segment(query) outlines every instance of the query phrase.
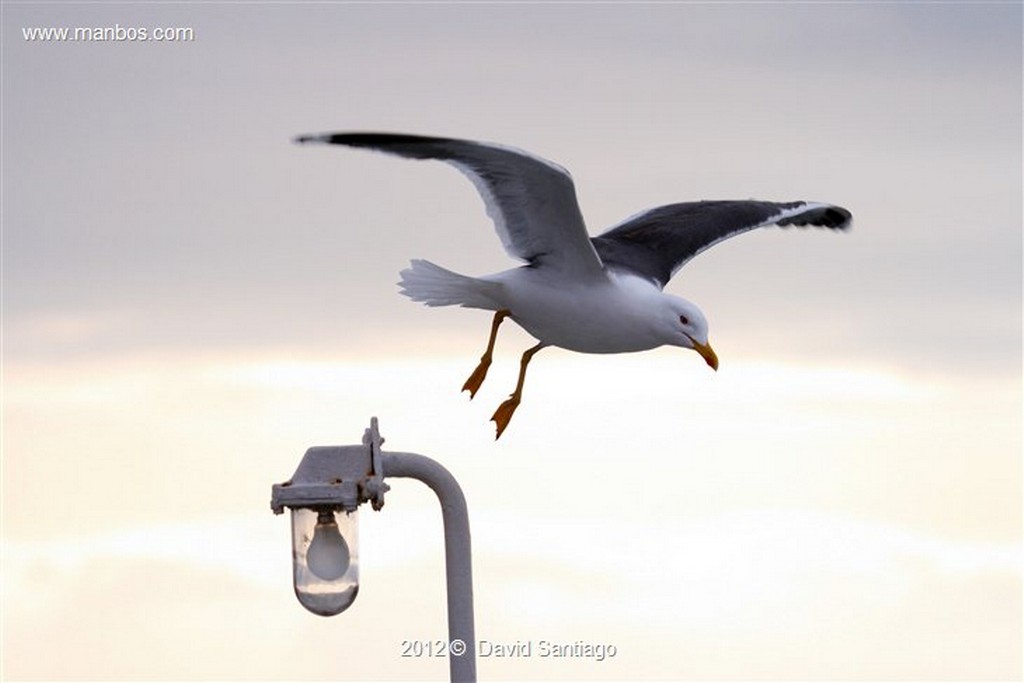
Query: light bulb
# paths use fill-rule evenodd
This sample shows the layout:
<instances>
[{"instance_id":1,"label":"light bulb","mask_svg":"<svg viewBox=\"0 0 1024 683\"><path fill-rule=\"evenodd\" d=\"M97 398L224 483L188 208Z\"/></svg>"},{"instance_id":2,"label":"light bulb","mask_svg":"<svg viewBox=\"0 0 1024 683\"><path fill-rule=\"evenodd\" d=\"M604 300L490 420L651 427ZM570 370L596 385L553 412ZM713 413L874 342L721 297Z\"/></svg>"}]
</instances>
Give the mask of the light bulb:
<instances>
[{"instance_id":1,"label":"light bulb","mask_svg":"<svg viewBox=\"0 0 1024 683\"><path fill-rule=\"evenodd\" d=\"M331 512L326 512L319 515L312 540L306 554L307 566L314 575L325 581L334 581L343 576L349 569L351 558L348 545L342 536Z\"/></svg>"}]
</instances>

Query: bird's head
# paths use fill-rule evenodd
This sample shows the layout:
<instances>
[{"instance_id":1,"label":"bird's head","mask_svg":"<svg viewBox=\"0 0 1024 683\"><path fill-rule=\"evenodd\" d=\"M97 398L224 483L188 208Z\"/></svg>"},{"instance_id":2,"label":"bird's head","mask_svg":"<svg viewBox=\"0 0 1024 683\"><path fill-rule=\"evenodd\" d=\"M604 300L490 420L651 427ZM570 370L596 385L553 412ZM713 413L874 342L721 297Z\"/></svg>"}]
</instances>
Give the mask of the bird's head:
<instances>
[{"instance_id":1,"label":"bird's head","mask_svg":"<svg viewBox=\"0 0 1024 683\"><path fill-rule=\"evenodd\" d=\"M662 329L669 341L667 343L685 348L693 349L702 356L706 363L713 369L717 371L719 362L716 354L708 342L708 326L706 318L697 306L690 302L680 298L665 294L665 311L662 317Z\"/></svg>"}]
</instances>

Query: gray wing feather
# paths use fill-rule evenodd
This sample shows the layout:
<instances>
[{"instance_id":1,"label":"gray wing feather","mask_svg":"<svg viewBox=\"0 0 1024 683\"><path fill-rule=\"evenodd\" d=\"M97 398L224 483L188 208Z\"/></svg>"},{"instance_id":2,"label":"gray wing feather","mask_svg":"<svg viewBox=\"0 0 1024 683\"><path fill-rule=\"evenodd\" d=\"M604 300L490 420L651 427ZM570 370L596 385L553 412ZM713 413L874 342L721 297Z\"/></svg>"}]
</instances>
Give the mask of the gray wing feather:
<instances>
[{"instance_id":1,"label":"gray wing feather","mask_svg":"<svg viewBox=\"0 0 1024 683\"><path fill-rule=\"evenodd\" d=\"M372 149L414 159L434 159L448 162L469 177L483 198L503 245L508 253L533 265L544 265L572 273L577 277L588 275L603 276L601 263L589 239L577 201L573 181L565 170L552 163L521 151L496 145L456 139L385 133L330 133L298 137L297 142L319 142Z\"/></svg>"},{"instance_id":2,"label":"gray wing feather","mask_svg":"<svg viewBox=\"0 0 1024 683\"><path fill-rule=\"evenodd\" d=\"M664 287L675 273L690 259L713 245L734 235L760 227L776 224L780 226L814 226L844 231L851 223L851 212L834 205L800 201L784 203L757 201L702 201L667 205L648 210L631 217L591 240L603 263L609 268L629 271L652 280Z\"/></svg>"}]
</instances>

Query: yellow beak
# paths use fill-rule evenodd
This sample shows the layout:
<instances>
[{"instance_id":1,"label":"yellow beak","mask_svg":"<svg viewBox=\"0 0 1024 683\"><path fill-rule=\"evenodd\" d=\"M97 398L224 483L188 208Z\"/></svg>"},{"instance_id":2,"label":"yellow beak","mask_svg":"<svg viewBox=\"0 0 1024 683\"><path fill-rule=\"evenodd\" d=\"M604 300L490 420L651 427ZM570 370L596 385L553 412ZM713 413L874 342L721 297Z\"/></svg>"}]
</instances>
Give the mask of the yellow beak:
<instances>
[{"instance_id":1,"label":"yellow beak","mask_svg":"<svg viewBox=\"0 0 1024 683\"><path fill-rule=\"evenodd\" d=\"M691 338L695 350L703 357L706 362L713 370L717 371L719 363L718 358L715 352L709 344L703 344Z\"/></svg>"}]
</instances>

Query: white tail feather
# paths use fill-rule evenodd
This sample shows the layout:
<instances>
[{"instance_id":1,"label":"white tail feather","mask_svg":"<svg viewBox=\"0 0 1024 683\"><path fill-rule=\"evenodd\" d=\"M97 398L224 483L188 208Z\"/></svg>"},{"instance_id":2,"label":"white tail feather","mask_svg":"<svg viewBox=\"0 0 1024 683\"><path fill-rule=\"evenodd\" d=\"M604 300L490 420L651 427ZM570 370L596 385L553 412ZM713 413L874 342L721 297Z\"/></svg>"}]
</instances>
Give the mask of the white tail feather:
<instances>
[{"instance_id":1,"label":"white tail feather","mask_svg":"<svg viewBox=\"0 0 1024 683\"><path fill-rule=\"evenodd\" d=\"M423 303L428 306L442 306L457 305L465 307L497 310L501 307L494 297L500 292L500 284L458 274L425 260L412 260L410 268L402 270L399 284L402 294L415 301Z\"/></svg>"}]
</instances>

